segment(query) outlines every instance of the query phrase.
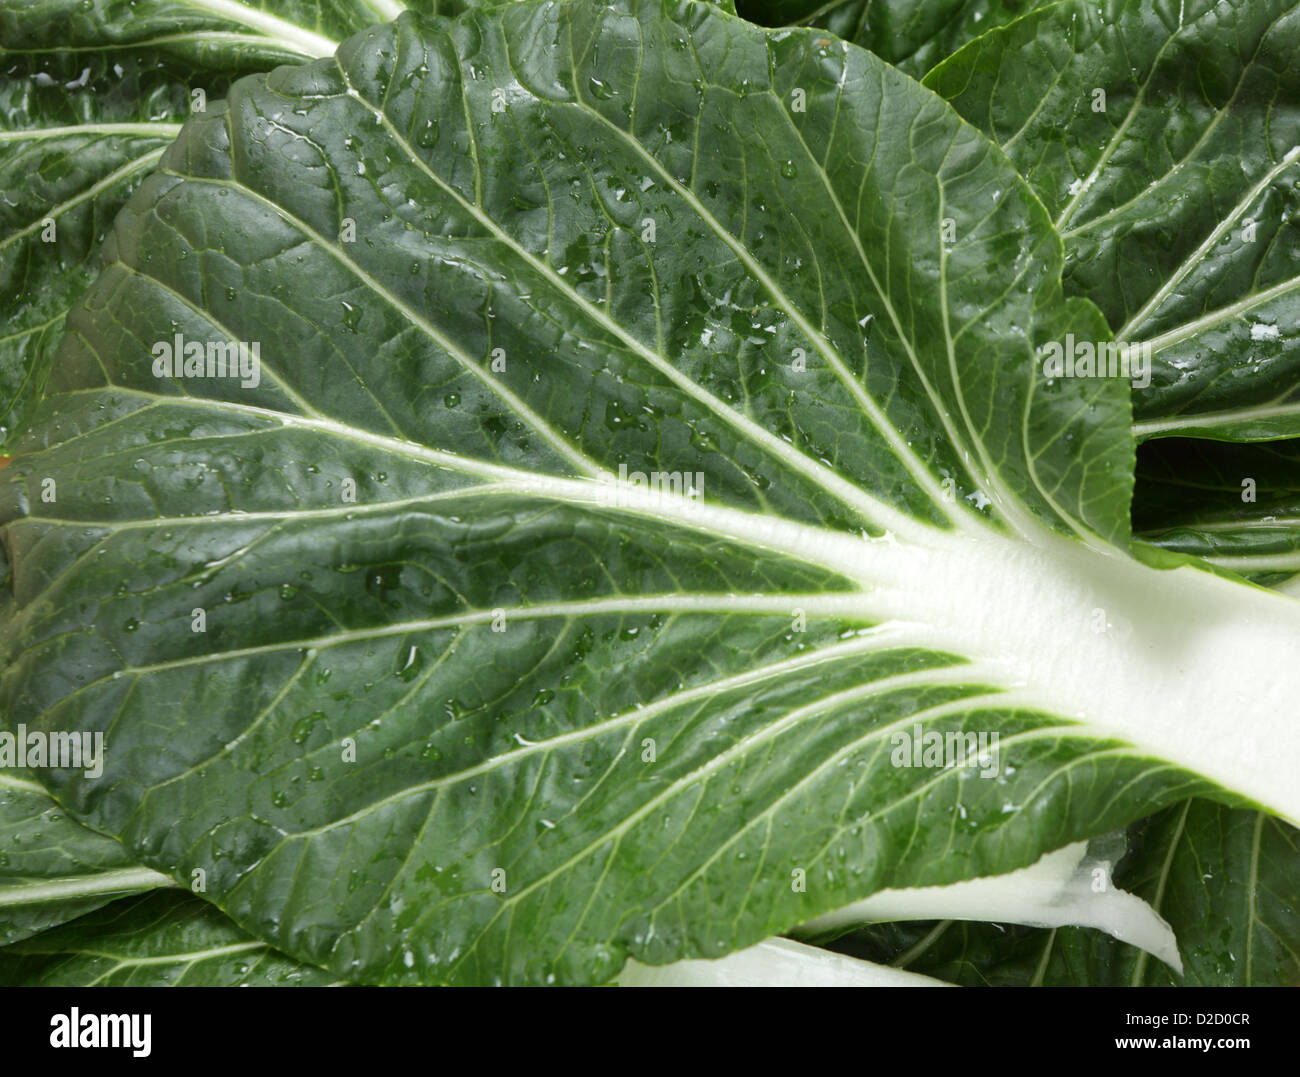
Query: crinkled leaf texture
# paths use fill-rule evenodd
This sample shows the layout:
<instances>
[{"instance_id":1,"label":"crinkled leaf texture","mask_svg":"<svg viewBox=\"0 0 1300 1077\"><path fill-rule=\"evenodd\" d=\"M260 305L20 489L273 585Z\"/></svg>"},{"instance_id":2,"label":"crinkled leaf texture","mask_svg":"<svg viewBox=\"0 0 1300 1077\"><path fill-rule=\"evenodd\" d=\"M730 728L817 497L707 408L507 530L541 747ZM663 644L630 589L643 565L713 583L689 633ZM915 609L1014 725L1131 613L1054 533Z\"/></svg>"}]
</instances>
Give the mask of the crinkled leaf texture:
<instances>
[{"instance_id":1,"label":"crinkled leaf texture","mask_svg":"<svg viewBox=\"0 0 1300 1077\"><path fill-rule=\"evenodd\" d=\"M951 100L961 114L997 140L1042 197L1063 235L1067 252L1067 292L1092 298L1105 313L1118 341L1151 345L1152 382L1133 394L1139 436L1187 435L1225 440L1259 440L1300 435L1300 125L1300 7L1295 0L1064 0L978 38L926 75L926 83Z\"/></svg>"},{"instance_id":2,"label":"crinkled leaf texture","mask_svg":"<svg viewBox=\"0 0 1300 1077\"><path fill-rule=\"evenodd\" d=\"M877 891L1001 874L1198 792L1300 818L1293 779L1295 673L1266 680L1300 644L1296 603L1193 570L1155 571L1126 557L1133 448L1126 384L1041 377L1036 346L1069 333L1106 336L1096 308L1061 296L1062 247L1041 204L999 151L938 98L866 52L811 32L768 33L701 3L517 3L448 20L407 17L351 38L334 58L245 80L186 128L116 221L100 278L73 312L38 415L0 489L9 576L0 707L28 729L107 731L104 776L41 772L59 802L177 881L203 870L207 897L256 938L353 982L607 983L630 957L646 965L734 952ZM176 339L259 344L259 377L158 377L154 355ZM895 766L898 733L998 733L996 775L969 766ZM624 468L701 496L602 480ZM1242 705L1241 682L1266 685Z\"/></svg>"}]
</instances>

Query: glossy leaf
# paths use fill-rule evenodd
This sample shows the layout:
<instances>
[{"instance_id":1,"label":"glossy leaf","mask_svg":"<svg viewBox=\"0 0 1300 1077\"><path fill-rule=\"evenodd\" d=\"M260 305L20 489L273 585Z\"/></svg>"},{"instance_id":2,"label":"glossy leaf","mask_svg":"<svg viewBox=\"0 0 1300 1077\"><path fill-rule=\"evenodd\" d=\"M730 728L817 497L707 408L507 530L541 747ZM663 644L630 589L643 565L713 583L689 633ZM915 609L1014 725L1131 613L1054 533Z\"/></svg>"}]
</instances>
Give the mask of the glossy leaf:
<instances>
[{"instance_id":1,"label":"glossy leaf","mask_svg":"<svg viewBox=\"0 0 1300 1077\"><path fill-rule=\"evenodd\" d=\"M1299 819L1287 674L1242 707L1240 687L1300 647L1295 603L1187 568L1163 573L1126 558L1132 453L1127 387L1116 380L1048 380L1035 360L1042 341L1107 331L1090 304L1061 298L1061 246L1040 203L1000 153L937 98L869 54L810 32L769 34L704 4L567 2L488 8L453 21L406 18L349 40L337 58L246 80L186 129L116 221L102 275L72 315L40 412L0 490L12 588L0 696L11 723L112 733L103 780L41 772L59 801L180 882L204 871L207 898L275 948L357 982L609 982L629 958L652 965L737 951L874 892L1003 873L1196 793L1246 799ZM929 729L1001 736L998 770L894 765L893 734ZM257 376L156 377L155 360L175 339L259 344ZM599 479L621 469L676 483L677 494ZM1245 766L1253 740L1276 746Z\"/></svg>"}]
</instances>

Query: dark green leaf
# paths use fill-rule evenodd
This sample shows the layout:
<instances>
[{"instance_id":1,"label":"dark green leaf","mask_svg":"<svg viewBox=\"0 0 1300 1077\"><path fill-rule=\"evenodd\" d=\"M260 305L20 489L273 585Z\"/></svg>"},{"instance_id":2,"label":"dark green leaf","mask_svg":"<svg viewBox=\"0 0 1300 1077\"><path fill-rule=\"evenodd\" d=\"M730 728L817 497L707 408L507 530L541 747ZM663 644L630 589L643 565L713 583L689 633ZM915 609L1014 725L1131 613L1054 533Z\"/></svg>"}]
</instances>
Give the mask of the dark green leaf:
<instances>
[{"instance_id":1,"label":"dark green leaf","mask_svg":"<svg viewBox=\"0 0 1300 1077\"><path fill-rule=\"evenodd\" d=\"M737 7L741 16L766 26L819 26L853 43L866 48L918 79L933 66L974 38L1041 5L1043 0L828 0L742 0Z\"/></svg>"},{"instance_id":2,"label":"dark green leaf","mask_svg":"<svg viewBox=\"0 0 1300 1077\"><path fill-rule=\"evenodd\" d=\"M237 928L217 909L199 898L185 893L164 892L119 900L65 925L0 950L0 986L80 987L103 986L326 986L339 984L337 978L281 955Z\"/></svg>"},{"instance_id":3,"label":"dark green leaf","mask_svg":"<svg viewBox=\"0 0 1300 1077\"><path fill-rule=\"evenodd\" d=\"M1138 481L1134 502L1134 524L1137 537L1166 549L1198 557L1274 588L1300 571L1300 441L1282 441L1259 444L1236 444L1178 438L1153 440L1141 446L1138 456Z\"/></svg>"}]
</instances>

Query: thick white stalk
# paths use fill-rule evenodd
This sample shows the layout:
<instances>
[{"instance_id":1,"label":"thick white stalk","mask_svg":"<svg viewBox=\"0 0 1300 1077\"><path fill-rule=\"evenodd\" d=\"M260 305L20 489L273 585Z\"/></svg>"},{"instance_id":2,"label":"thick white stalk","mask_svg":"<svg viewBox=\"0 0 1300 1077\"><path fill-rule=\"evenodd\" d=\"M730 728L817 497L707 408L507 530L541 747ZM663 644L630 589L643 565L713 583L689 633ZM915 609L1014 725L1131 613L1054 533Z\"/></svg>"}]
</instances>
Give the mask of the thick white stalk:
<instances>
[{"instance_id":1,"label":"thick white stalk","mask_svg":"<svg viewBox=\"0 0 1300 1077\"><path fill-rule=\"evenodd\" d=\"M903 543L891 551L887 585L871 588L863 603L875 615L911 622L927 644L1006 669L1006 678L1050 713L1085 724L1090 732L1122 739L1141 752L1195 772L1300 826L1300 601L1190 568L1160 571L1118 553L1110 557L1046 532L1027 540L966 532L925 548Z\"/></svg>"},{"instance_id":2,"label":"thick white stalk","mask_svg":"<svg viewBox=\"0 0 1300 1077\"><path fill-rule=\"evenodd\" d=\"M1018 924L1046 928L1077 926L1095 928L1154 955L1181 974L1182 965L1173 931L1147 902L1112 885L1109 874L1119 853L1090 853L1088 842L1078 842L1050 853L1031 866L1010 873L943 886L885 890L803 925L796 934L817 936L858 924L922 920L960 920Z\"/></svg>"},{"instance_id":3,"label":"thick white stalk","mask_svg":"<svg viewBox=\"0 0 1300 1077\"><path fill-rule=\"evenodd\" d=\"M954 986L926 976L864 961L783 938L772 938L746 949L715 960L688 960L664 966L648 966L630 961L618 978L619 985L630 987L918 987Z\"/></svg>"}]
</instances>

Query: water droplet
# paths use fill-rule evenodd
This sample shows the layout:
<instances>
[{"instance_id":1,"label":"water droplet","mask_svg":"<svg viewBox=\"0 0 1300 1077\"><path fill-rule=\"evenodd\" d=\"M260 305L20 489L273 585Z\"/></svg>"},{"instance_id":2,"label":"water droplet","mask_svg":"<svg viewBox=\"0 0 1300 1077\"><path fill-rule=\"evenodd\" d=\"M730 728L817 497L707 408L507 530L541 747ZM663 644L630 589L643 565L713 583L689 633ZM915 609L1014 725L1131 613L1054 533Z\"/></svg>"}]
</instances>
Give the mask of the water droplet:
<instances>
[{"instance_id":1,"label":"water droplet","mask_svg":"<svg viewBox=\"0 0 1300 1077\"><path fill-rule=\"evenodd\" d=\"M325 719L324 712L316 711L301 718L292 726L291 736L295 744L303 745L309 737L316 723Z\"/></svg>"},{"instance_id":2,"label":"water droplet","mask_svg":"<svg viewBox=\"0 0 1300 1077\"><path fill-rule=\"evenodd\" d=\"M408 683L416 678L424 666L424 662L418 647L411 645L400 666L395 672L395 675L404 682Z\"/></svg>"},{"instance_id":3,"label":"water droplet","mask_svg":"<svg viewBox=\"0 0 1300 1077\"><path fill-rule=\"evenodd\" d=\"M358 307L346 301L340 301L344 309L343 326L351 332L355 333L363 315L363 311Z\"/></svg>"}]
</instances>

